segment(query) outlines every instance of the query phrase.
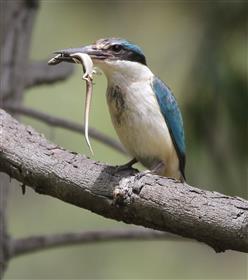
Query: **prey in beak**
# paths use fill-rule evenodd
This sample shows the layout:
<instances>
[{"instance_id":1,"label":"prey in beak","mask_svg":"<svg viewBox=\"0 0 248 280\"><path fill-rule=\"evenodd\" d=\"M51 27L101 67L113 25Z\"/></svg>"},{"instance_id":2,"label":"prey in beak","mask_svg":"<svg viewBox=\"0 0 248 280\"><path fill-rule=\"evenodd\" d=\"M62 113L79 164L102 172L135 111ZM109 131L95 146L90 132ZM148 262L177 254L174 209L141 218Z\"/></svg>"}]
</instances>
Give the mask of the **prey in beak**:
<instances>
[{"instance_id":1,"label":"prey in beak","mask_svg":"<svg viewBox=\"0 0 248 280\"><path fill-rule=\"evenodd\" d=\"M62 62L77 63L82 64L84 72L83 78L86 82L86 87L85 110L84 116L85 130L85 138L90 150L93 154L88 135L88 129L89 115L92 93L93 87L93 83L92 83L94 71L93 63L98 66L103 70L104 64L109 65L114 62L120 60L132 60L136 57L132 53L132 52L127 50L128 45L127 42L123 45L119 44L119 39L114 39L114 38L110 41L107 39L100 39L94 44L81 47L77 48L71 48L60 50L54 52L56 55L51 59L48 62L49 65L55 65Z\"/></svg>"},{"instance_id":2,"label":"prey in beak","mask_svg":"<svg viewBox=\"0 0 248 280\"><path fill-rule=\"evenodd\" d=\"M49 65L55 65L62 62L69 62L73 63L82 64L83 68L84 74L82 78L86 81L86 94L85 103L84 122L84 126L85 136L86 142L92 154L93 154L93 152L89 139L88 133L89 115L93 89L93 74L95 74L95 72L90 54L94 55L93 54L90 47L84 47L82 48L68 49L54 52L58 54L50 60L48 62Z\"/></svg>"},{"instance_id":3,"label":"prey in beak","mask_svg":"<svg viewBox=\"0 0 248 280\"><path fill-rule=\"evenodd\" d=\"M73 58L72 56L77 53L78 54L85 54L89 56L93 61L96 60L104 60L112 57L112 54L107 51L103 51L102 49L98 49L96 45L87 45L89 46L85 46L77 48L71 48L60 50L53 52L57 55L50 60L48 62L49 65L53 65L57 64L61 62L66 62L77 63Z\"/></svg>"}]
</instances>

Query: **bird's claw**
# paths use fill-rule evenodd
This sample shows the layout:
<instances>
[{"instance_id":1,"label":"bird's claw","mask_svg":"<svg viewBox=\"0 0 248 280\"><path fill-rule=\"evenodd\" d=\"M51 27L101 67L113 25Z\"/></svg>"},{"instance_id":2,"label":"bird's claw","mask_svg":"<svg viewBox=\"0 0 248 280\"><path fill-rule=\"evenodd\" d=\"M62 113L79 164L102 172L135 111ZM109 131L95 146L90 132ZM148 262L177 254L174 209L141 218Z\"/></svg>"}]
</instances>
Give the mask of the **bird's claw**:
<instances>
[{"instance_id":1,"label":"bird's claw","mask_svg":"<svg viewBox=\"0 0 248 280\"><path fill-rule=\"evenodd\" d=\"M116 168L117 172L122 171L129 169L131 169L133 164L135 164L137 161L135 158L131 160L125 164L118 166L116 166Z\"/></svg>"},{"instance_id":2,"label":"bird's claw","mask_svg":"<svg viewBox=\"0 0 248 280\"><path fill-rule=\"evenodd\" d=\"M145 170L143 171L142 171L135 175L136 179L139 180L143 177L147 175L151 175L152 173L153 172L149 170Z\"/></svg>"}]
</instances>

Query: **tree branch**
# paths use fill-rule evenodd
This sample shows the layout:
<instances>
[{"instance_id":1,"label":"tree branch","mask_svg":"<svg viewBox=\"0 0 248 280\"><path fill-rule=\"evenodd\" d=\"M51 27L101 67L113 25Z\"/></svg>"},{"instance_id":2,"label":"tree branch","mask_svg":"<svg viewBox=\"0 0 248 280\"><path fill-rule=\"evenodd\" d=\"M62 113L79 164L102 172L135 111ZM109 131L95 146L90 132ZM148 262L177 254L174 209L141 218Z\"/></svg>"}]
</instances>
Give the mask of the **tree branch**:
<instances>
[{"instance_id":1,"label":"tree branch","mask_svg":"<svg viewBox=\"0 0 248 280\"><path fill-rule=\"evenodd\" d=\"M34 20L35 20L38 6L38 1L34 0L30 1L22 0L17 1L0 1L0 81L0 106L6 100L18 104L21 102L23 95L23 90L25 86L25 81L23 74L26 72L29 55L30 44ZM0 173L0 278L1 280L8 264L7 244L9 236L8 235L7 206L8 196L8 192L10 184L8 176L5 174ZM2 141L2 137L1 124L0 127L0 144Z\"/></svg>"},{"instance_id":2,"label":"tree branch","mask_svg":"<svg viewBox=\"0 0 248 280\"><path fill-rule=\"evenodd\" d=\"M71 64L57 65L56 69L48 66L47 61L41 61L37 62L33 62L28 65L28 67L26 75L25 87L27 88L43 84L49 84L64 80L70 76L73 72L73 65Z\"/></svg>"},{"instance_id":3,"label":"tree branch","mask_svg":"<svg viewBox=\"0 0 248 280\"><path fill-rule=\"evenodd\" d=\"M135 170L119 171L115 168L102 163L96 162L73 152L67 151L60 147L47 141L46 139L31 128L20 124L4 111L0 109L0 127L1 131L0 152L0 170L23 183L30 186L38 193L52 196L64 201L89 210L106 217L159 230L166 231L203 242L211 246L218 252L230 249L248 253L248 201L241 198L228 196L215 192L201 190L168 178L160 177L155 175L135 176Z\"/></svg>"},{"instance_id":4,"label":"tree branch","mask_svg":"<svg viewBox=\"0 0 248 280\"><path fill-rule=\"evenodd\" d=\"M176 235L171 234L153 230L145 229L134 229L122 230L116 229L118 230L108 230L88 231L58 234L48 235L42 235L23 238L16 239L10 240L9 253L10 258L16 257L24 254L31 253L42 250L64 246L80 244L80 245L99 242L104 242L123 241L130 240L134 241L151 240L181 240L179 241L186 240L180 238Z\"/></svg>"},{"instance_id":5,"label":"tree branch","mask_svg":"<svg viewBox=\"0 0 248 280\"><path fill-rule=\"evenodd\" d=\"M23 115L34 118L47 124L54 127L58 127L70 130L70 131L77 132L83 134L84 132L84 126L68 120L50 115L21 105L9 104L3 104L2 108L13 113L15 113ZM89 128L89 135L96 140L124 154L126 154L126 153L122 145L118 142L112 138L97 130L93 128Z\"/></svg>"}]
</instances>

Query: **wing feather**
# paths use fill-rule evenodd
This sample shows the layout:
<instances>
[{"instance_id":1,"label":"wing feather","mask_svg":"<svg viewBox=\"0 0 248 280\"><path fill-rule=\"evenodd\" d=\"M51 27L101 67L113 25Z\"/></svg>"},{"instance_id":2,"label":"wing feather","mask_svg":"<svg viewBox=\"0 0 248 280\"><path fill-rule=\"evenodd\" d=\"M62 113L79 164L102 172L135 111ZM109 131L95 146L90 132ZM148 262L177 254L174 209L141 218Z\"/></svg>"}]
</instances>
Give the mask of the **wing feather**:
<instances>
[{"instance_id":1,"label":"wing feather","mask_svg":"<svg viewBox=\"0 0 248 280\"><path fill-rule=\"evenodd\" d=\"M183 123L181 113L176 100L173 94L170 90L161 80L156 77L154 77L152 85L154 91L162 114L165 120L171 135L179 160L179 168L185 180L185 171L184 173L186 159L185 152L185 141Z\"/></svg>"}]
</instances>

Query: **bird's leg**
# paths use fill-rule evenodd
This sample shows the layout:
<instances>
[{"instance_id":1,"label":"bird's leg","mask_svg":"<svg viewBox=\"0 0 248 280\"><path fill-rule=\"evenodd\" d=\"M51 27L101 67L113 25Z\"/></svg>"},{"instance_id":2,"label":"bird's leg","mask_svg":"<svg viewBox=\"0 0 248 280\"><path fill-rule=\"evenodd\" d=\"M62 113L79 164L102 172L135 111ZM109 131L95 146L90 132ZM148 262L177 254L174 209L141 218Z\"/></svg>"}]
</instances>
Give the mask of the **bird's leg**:
<instances>
[{"instance_id":1,"label":"bird's leg","mask_svg":"<svg viewBox=\"0 0 248 280\"><path fill-rule=\"evenodd\" d=\"M117 167L117 171L122 171L128 169L129 169L133 166L132 165L138 162L136 159L137 158L134 158L125 164L118 166Z\"/></svg>"},{"instance_id":2,"label":"bird's leg","mask_svg":"<svg viewBox=\"0 0 248 280\"><path fill-rule=\"evenodd\" d=\"M153 174L157 174L157 175L161 174L161 173L163 170L165 166L163 162L161 161L159 162L151 168L150 172Z\"/></svg>"},{"instance_id":3,"label":"bird's leg","mask_svg":"<svg viewBox=\"0 0 248 280\"><path fill-rule=\"evenodd\" d=\"M141 179L144 176L150 174L155 174L160 175L162 171L164 168L164 163L161 161L157 162L155 165L154 164L150 170L145 170L141 172L140 172L136 175L137 177L137 179Z\"/></svg>"}]
</instances>

